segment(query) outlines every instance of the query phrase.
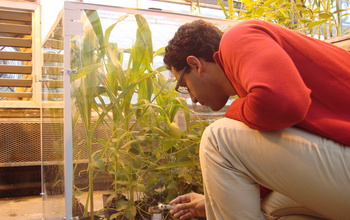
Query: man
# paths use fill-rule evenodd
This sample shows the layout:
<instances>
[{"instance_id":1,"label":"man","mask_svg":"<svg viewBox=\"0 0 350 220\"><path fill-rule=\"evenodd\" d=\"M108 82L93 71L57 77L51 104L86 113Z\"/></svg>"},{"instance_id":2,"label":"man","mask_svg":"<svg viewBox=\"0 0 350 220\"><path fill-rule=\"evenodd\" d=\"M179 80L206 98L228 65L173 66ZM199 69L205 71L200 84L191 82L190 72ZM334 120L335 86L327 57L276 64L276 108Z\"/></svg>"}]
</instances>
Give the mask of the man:
<instances>
[{"instance_id":1,"label":"man","mask_svg":"<svg viewBox=\"0 0 350 220\"><path fill-rule=\"evenodd\" d=\"M317 40L268 22L257 20L239 22L224 34L212 24L198 20L181 26L166 48L164 62L178 80L177 91L189 94L193 102L208 106L213 110L218 110L224 107L229 97L237 94L239 98L231 104L223 118L208 126L203 135L200 146L200 159L203 177L204 195L192 193L175 198L170 204L178 204L171 212L175 218L183 219L205 215L207 219L240 220L261 219L261 212L268 219L350 219L350 53L330 44ZM266 188L272 191L265 193Z\"/></svg>"}]
</instances>

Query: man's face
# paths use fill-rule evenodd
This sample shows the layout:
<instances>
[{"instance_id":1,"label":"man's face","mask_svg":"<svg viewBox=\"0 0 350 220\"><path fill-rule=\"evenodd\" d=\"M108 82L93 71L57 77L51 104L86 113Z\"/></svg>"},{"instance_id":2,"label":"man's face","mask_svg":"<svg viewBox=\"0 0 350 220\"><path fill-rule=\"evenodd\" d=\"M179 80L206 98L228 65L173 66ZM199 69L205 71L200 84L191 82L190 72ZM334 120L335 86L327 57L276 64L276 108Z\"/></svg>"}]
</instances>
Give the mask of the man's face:
<instances>
[{"instance_id":1,"label":"man's face","mask_svg":"<svg viewBox=\"0 0 350 220\"><path fill-rule=\"evenodd\" d=\"M215 74L218 74L213 72L216 68L207 68L206 71L203 71L199 68L192 67L184 73L183 70L177 71L173 68L171 70L177 80L179 80L183 72L184 74L180 81L178 81L180 87L187 87L189 94L191 98L193 103L199 103L202 105L209 106L212 110L217 111L224 107L229 97L222 89L222 85L218 84L215 78Z\"/></svg>"}]
</instances>

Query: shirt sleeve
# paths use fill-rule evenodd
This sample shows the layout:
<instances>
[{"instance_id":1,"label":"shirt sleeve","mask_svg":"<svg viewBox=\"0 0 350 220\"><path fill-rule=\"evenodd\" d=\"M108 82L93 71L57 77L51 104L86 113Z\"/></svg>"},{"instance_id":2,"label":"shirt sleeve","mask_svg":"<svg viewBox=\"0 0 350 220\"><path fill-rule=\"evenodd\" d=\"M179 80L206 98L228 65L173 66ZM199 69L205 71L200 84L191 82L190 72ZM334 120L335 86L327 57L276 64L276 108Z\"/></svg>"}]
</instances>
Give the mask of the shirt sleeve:
<instances>
[{"instance_id":1,"label":"shirt sleeve","mask_svg":"<svg viewBox=\"0 0 350 220\"><path fill-rule=\"evenodd\" d=\"M274 130L281 129L292 126L303 120L307 113L311 102L310 91L305 85L292 60L283 48L278 33L266 27L258 22L256 23L252 22L238 25L223 35L218 55L219 56L225 73L238 93L240 98L233 102L228 109L225 115L226 117L241 121L252 128L260 130Z\"/></svg>"}]
</instances>

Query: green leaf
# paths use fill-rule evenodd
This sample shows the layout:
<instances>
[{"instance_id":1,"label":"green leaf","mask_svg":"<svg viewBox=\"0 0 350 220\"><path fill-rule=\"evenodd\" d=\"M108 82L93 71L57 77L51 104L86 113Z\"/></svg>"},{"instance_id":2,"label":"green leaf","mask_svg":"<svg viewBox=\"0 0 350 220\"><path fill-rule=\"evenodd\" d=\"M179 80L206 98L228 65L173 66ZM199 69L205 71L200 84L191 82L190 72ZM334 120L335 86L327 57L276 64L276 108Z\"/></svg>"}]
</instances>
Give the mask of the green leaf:
<instances>
[{"instance_id":1,"label":"green leaf","mask_svg":"<svg viewBox=\"0 0 350 220\"><path fill-rule=\"evenodd\" d=\"M265 12L264 8L260 7L258 9L257 7L254 11L254 15L257 17L261 17L264 13Z\"/></svg>"},{"instance_id":2,"label":"green leaf","mask_svg":"<svg viewBox=\"0 0 350 220\"><path fill-rule=\"evenodd\" d=\"M140 192L144 192L146 190L146 186L140 183L137 183L135 187L134 186L134 190Z\"/></svg>"},{"instance_id":3,"label":"green leaf","mask_svg":"<svg viewBox=\"0 0 350 220\"><path fill-rule=\"evenodd\" d=\"M101 64L91 64L91 65L84 67L78 70L79 71L75 74L72 74L72 81L74 81L93 72L94 72L103 65Z\"/></svg>"},{"instance_id":4,"label":"green leaf","mask_svg":"<svg viewBox=\"0 0 350 220\"><path fill-rule=\"evenodd\" d=\"M170 137L167 133L160 129L156 127L153 127L154 130L160 135L166 137Z\"/></svg>"},{"instance_id":5,"label":"green leaf","mask_svg":"<svg viewBox=\"0 0 350 220\"><path fill-rule=\"evenodd\" d=\"M114 192L110 195L109 196L106 201L107 204L111 202L112 202L113 199L116 198L116 192Z\"/></svg>"},{"instance_id":6,"label":"green leaf","mask_svg":"<svg viewBox=\"0 0 350 220\"><path fill-rule=\"evenodd\" d=\"M173 168L188 167L194 166L196 164L192 161L187 161L183 162L173 163L168 163L168 164L156 167L155 169L166 169Z\"/></svg>"},{"instance_id":7,"label":"green leaf","mask_svg":"<svg viewBox=\"0 0 350 220\"><path fill-rule=\"evenodd\" d=\"M123 185L127 185L130 183L128 181L124 181L120 180L118 181L114 181L113 184Z\"/></svg>"},{"instance_id":8,"label":"green leaf","mask_svg":"<svg viewBox=\"0 0 350 220\"><path fill-rule=\"evenodd\" d=\"M130 150L132 144L137 143L140 141L136 139L137 140L133 140L129 141L120 147L120 150L127 150L125 149Z\"/></svg>"},{"instance_id":9,"label":"green leaf","mask_svg":"<svg viewBox=\"0 0 350 220\"><path fill-rule=\"evenodd\" d=\"M127 209L129 206L129 202L124 200L118 200L117 203L116 207L117 211L121 211Z\"/></svg>"},{"instance_id":10,"label":"green leaf","mask_svg":"<svg viewBox=\"0 0 350 220\"><path fill-rule=\"evenodd\" d=\"M153 57L155 57L159 55L164 53L165 51L165 47L166 46L162 47L157 50L153 53Z\"/></svg>"},{"instance_id":11,"label":"green leaf","mask_svg":"<svg viewBox=\"0 0 350 220\"><path fill-rule=\"evenodd\" d=\"M278 1L279 0L268 0L263 2L265 3L262 5L266 6L270 5Z\"/></svg>"},{"instance_id":12,"label":"green leaf","mask_svg":"<svg viewBox=\"0 0 350 220\"><path fill-rule=\"evenodd\" d=\"M108 218L111 219L120 219L118 217L122 216L124 214L122 212L118 212L113 214Z\"/></svg>"},{"instance_id":13,"label":"green leaf","mask_svg":"<svg viewBox=\"0 0 350 220\"><path fill-rule=\"evenodd\" d=\"M183 177L186 181L191 182L193 178L191 177L193 176L188 173L181 173L181 175L180 173L178 177L180 178Z\"/></svg>"},{"instance_id":14,"label":"green leaf","mask_svg":"<svg viewBox=\"0 0 350 220\"><path fill-rule=\"evenodd\" d=\"M164 140L163 143L162 147L164 151L167 151L175 146L176 142L174 140L170 139L166 140Z\"/></svg>"},{"instance_id":15,"label":"green leaf","mask_svg":"<svg viewBox=\"0 0 350 220\"><path fill-rule=\"evenodd\" d=\"M136 14L135 16L137 23L139 31L140 29L141 36L144 42L148 47L149 51L149 54L153 54L152 43L152 36L151 31L147 22L145 18L140 14ZM150 59L152 58L151 56Z\"/></svg>"},{"instance_id":16,"label":"green leaf","mask_svg":"<svg viewBox=\"0 0 350 220\"><path fill-rule=\"evenodd\" d=\"M94 167L95 167L101 170L105 170L105 165L103 161L99 159L96 159L95 157L94 163Z\"/></svg>"},{"instance_id":17,"label":"green leaf","mask_svg":"<svg viewBox=\"0 0 350 220\"><path fill-rule=\"evenodd\" d=\"M315 21L311 22L308 24L308 28L311 29L314 27L327 22L327 20L318 20L320 21Z\"/></svg>"},{"instance_id":18,"label":"green leaf","mask_svg":"<svg viewBox=\"0 0 350 220\"><path fill-rule=\"evenodd\" d=\"M125 211L125 216L129 219L134 219L136 215L137 212L135 207L130 205L129 205Z\"/></svg>"},{"instance_id":19,"label":"green leaf","mask_svg":"<svg viewBox=\"0 0 350 220\"><path fill-rule=\"evenodd\" d=\"M139 85L139 91L138 95L139 100L142 99L150 100L152 96L153 92L153 83L151 78L146 78L145 80L140 82Z\"/></svg>"},{"instance_id":20,"label":"green leaf","mask_svg":"<svg viewBox=\"0 0 350 220\"><path fill-rule=\"evenodd\" d=\"M334 15L332 13L328 12L323 12L319 14L319 17L323 19L327 19L332 17Z\"/></svg>"},{"instance_id":21,"label":"green leaf","mask_svg":"<svg viewBox=\"0 0 350 220\"><path fill-rule=\"evenodd\" d=\"M333 14L339 13L345 11L349 11L350 9L350 8L345 8L347 9L340 9L333 12Z\"/></svg>"},{"instance_id":22,"label":"green leaf","mask_svg":"<svg viewBox=\"0 0 350 220\"><path fill-rule=\"evenodd\" d=\"M100 47L101 53L100 57L102 58L106 53L106 48L103 33L101 22L97 11L95 10L85 10L85 12L91 24L96 35L97 36Z\"/></svg>"},{"instance_id":23,"label":"green leaf","mask_svg":"<svg viewBox=\"0 0 350 220\"><path fill-rule=\"evenodd\" d=\"M116 22L107 28L105 32L105 36L104 40L106 46L107 44L108 46L109 42L110 35L115 26L120 22L126 19L129 15L127 14L125 15L124 15L118 18Z\"/></svg>"}]
</instances>

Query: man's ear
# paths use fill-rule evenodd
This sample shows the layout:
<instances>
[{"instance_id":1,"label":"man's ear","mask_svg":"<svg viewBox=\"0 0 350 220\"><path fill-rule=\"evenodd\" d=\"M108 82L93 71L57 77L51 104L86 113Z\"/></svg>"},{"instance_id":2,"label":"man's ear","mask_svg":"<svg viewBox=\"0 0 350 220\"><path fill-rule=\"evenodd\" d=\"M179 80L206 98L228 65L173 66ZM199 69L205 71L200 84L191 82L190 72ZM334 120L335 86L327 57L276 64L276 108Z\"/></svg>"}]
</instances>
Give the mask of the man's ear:
<instances>
[{"instance_id":1,"label":"man's ear","mask_svg":"<svg viewBox=\"0 0 350 220\"><path fill-rule=\"evenodd\" d=\"M203 71L203 66L201 62L197 57L193 56L188 56L186 59L188 65L192 68L193 68L197 69L197 73L201 75Z\"/></svg>"}]
</instances>

